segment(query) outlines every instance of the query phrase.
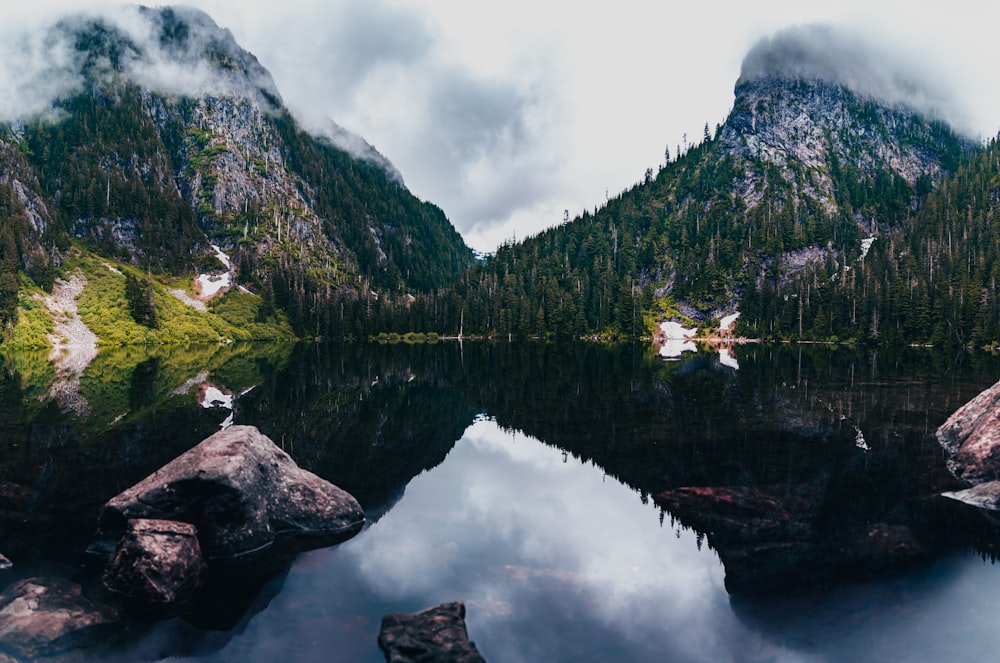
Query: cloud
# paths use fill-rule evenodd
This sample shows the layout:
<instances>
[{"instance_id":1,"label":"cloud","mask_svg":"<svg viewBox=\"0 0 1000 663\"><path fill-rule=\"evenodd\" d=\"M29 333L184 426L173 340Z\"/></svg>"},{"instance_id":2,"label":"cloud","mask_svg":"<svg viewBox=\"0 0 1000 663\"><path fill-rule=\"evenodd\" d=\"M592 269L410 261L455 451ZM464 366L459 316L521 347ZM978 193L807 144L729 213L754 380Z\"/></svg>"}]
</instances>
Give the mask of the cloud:
<instances>
[{"instance_id":1,"label":"cloud","mask_svg":"<svg viewBox=\"0 0 1000 663\"><path fill-rule=\"evenodd\" d=\"M950 122L963 115L954 105L954 92L938 81L922 66L887 47L884 41L880 42L857 33L819 23L788 28L761 40L752 48L743 60L740 77L740 82L771 78L785 80L817 80L842 85L856 93L893 105L903 105L929 116Z\"/></svg>"},{"instance_id":2,"label":"cloud","mask_svg":"<svg viewBox=\"0 0 1000 663\"><path fill-rule=\"evenodd\" d=\"M275 98L281 98L270 75L253 56L241 49L228 31L221 29L206 13L190 8L167 8L152 10L135 6L120 6L66 14L54 13L5 24L0 35L0 121L16 122L53 113L56 102L82 91L86 75L110 77L122 72L129 80L162 94L195 96L207 94L259 98L261 90Z\"/></svg>"},{"instance_id":3,"label":"cloud","mask_svg":"<svg viewBox=\"0 0 1000 663\"><path fill-rule=\"evenodd\" d=\"M164 94L191 96L214 95L257 99L261 91L280 100L280 94L270 74L254 57L237 43L230 31L219 27L210 16L200 10L187 7L165 7L153 10L142 7L126 7L106 17L137 46L123 64L126 73L135 83Z\"/></svg>"},{"instance_id":4,"label":"cloud","mask_svg":"<svg viewBox=\"0 0 1000 663\"><path fill-rule=\"evenodd\" d=\"M411 149L423 151L428 161L435 166L423 179L434 180L435 189L447 191L450 180L453 194L446 204L468 226L477 224L488 227L492 221L504 218L513 211L531 207L545 193L552 180L545 174L555 171L555 156L543 139L547 129L541 101L531 88L523 89L514 82L476 79L466 72L446 69L437 72L428 82L421 115L423 127ZM476 196L466 195L475 190Z\"/></svg>"},{"instance_id":5,"label":"cloud","mask_svg":"<svg viewBox=\"0 0 1000 663\"><path fill-rule=\"evenodd\" d=\"M466 59L456 57L453 44L441 35L441 28L414 9L379 2L333 8L306 24L290 13L278 28L293 44L308 44L319 55L311 60L295 49L267 53L266 60L282 73L282 93L298 119L314 133L327 135L331 117L344 129L360 135L399 167L411 189L442 207L461 232L499 222L515 209L531 207L543 193L554 165L551 146L542 138L548 122L540 89L545 87L534 71L481 71Z\"/></svg>"},{"instance_id":6,"label":"cloud","mask_svg":"<svg viewBox=\"0 0 1000 663\"><path fill-rule=\"evenodd\" d=\"M16 31L5 28L0 35L0 121L18 121L51 112L53 100L82 87L79 56L67 40L47 30L35 29Z\"/></svg>"}]
</instances>

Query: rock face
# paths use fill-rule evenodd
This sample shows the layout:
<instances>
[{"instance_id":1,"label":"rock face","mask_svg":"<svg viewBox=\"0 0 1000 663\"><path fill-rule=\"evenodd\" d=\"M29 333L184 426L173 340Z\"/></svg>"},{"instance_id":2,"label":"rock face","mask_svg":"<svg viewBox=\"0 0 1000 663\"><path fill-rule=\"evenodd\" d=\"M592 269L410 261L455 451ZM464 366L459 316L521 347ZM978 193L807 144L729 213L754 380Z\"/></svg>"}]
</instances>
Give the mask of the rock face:
<instances>
[{"instance_id":1,"label":"rock face","mask_svg":"<svg viewBox=\"0 0 1000 663\"><path fill-rule=\"evenodd\" d=\"M32 660L40 656L50 656L69 649L85 648L100 643L121 617L116 609L96 603L82 596L80 586L62 578L31 578L14 583L0 595L0 646L20 658Z\"/></svg>"},{"instance_id":2,"label":"rock face","mask_svg":"<svg viewBox=\"0 0 1000 663\"><path fill-rule=\"evenodd\" d=\"M917 109L927 109L915 88L911 99L900 93L899 86L888 84L884 77L891 75L884 57L872 51L871 45L824 26L799 26L759 42L745 57L735 92L734 110L722 130L722 141L736 158L760 158L773 165L785 180L796 184L804 197L813 199L831 214L839 208L830 171L850 162L861 174L885 168L913 185L921 175L939 176L943 172L940 155L927 147L935 144L936 124ZM755 205L760 195L760 180L751 176L740 178L737 189L749 206Z\"/></svg>"},{"instance_id":3,"label":"rock face","mask_svg":"<svg viewBox=\"0 0 1000 663\"><path fill-rule=\"evenodd\" d=\"M978 395L956 411L937 429L937 440L948 455L947 466L954 476L971 485L979 484L1000 479L1000 381Z\"/></svg>"},{"instance_id":4,"label":"rock face","mask_svg":"<svg viewBox=\"0 0 1000 663\"><path fill-rule=\"evenodd\" d=\"M378 642L388 663L486 663L473 642L469 641L465 622L465 606L461 601L438 606L413 615L396 613L383 617Z\"/></svg>"},{"instance_id":5,"label":"rock face","mask_svg":"<svg viewBox=\"0 0 1000 663\"><path fill-rule=\"evenodd\" d=\"M123 533L129 520L136 518L180 521L196 526L201 550L207 561L239 557L267 549L277 538L295 535L314 535L339 542L359 532L365 520L363 511L353 496L313 474L298 467L290 457L253 426L233 426L213 435L105 504L99 518L99 526L105 534Z\"/></svg>"},{"instance_id":6,"label":"rock face","mask_svg":"<svg viewBox=\"0 0 1000 663\"><path fill-rule=\"evenodd\" d=\"M103 580L105 587L133 599L156 604L173 604L185 602L199 587L204 565L195 527L191 524L165 520L134 519L129 522L127 531L120 541L113 559L106 569Z\"/></svg>"}]
</instances>

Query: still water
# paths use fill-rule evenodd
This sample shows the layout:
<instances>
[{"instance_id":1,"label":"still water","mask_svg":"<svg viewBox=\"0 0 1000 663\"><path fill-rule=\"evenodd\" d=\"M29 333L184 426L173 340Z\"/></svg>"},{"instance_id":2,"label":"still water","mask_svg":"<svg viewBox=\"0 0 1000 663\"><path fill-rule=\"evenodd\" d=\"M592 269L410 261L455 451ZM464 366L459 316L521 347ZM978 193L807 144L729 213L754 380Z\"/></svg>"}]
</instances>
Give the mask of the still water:
<instances>
[{"instance_id":1,"label":"still water","mask_svg":"<svg viewBox=\"0 0 1000 663\"><path fill-rule=\"evenodd\" d=\"M582 346L431 346L230 348L98 356L80 382L86 411L64 410L48 395L46 367L27 358L9 359L0 404L7 415L0 486L29 489L32 498L15 519L10 503L0 533L0 550L15 562L0 583L38 573L66 575L88 586L95 573L81 560L100 504L228 422L256 425L304 466L358 495L370 520L362 533L339 546L305 552L229 601L222 624L176 618L135 624L123 644L99 655L102 661L382 661L376 642L381 615L463 600L470 636L488 661L897 661L988 660L1000 647L996 610L1000 595L1000 571L992 562L998 532L981 513L935 496L951 484L932 433L954 409L1000 378L1000 361L991 356L918 350L868 352L811 348L738 347L728 357L707 351L666 362L649 349ZM896 547L871 545L871 532L892 533ZM26 512L38 522L20 526Z\"/></svg>"}]
</instances>

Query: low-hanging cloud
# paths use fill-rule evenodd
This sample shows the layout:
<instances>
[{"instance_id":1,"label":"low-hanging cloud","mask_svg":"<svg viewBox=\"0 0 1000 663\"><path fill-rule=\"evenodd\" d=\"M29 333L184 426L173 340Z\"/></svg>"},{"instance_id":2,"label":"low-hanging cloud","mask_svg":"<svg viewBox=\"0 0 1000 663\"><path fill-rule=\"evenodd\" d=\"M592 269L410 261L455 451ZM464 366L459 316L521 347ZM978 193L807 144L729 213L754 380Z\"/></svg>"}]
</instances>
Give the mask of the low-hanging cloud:
<instances>
[{"instance_id":1,"label":"low-hanging cloud","mask_svg":"<svg viewBox=\"0 0 1000 663\"><path fill-rule=\"evenodd\" d=\"M952 92L942 82L933 80L926 69L892 51L884 42L879 43L860 34L819 24L791 27L759 41L748 53L742 63L740 81L770 78L790 80L819 80L844 86L856 93L893 105L903 105L923 114L952 123L962 128L964 113L954 105Z\"/></svg>"},{"instance_id":2,"label":"low-hanging cloud","mask_svg":"<svg viewBox=\"0 0 1000 663\"><path fill-rule=\"evenodd\" d=\"M68 41L46 29L12 30L8 27L0 35L0 121L13 122L49 114L55 100L81 88L83 81L80 70L80 56Z\"/></svg>"},{"instance_id":3,"label":"low-hanging cloud","mask_svg":"<svg viewBox=\"0 0 1000 663\"><path fill-rule=\"evenodd\" d=\"M138 6L121 6L69 13L55 13L35 21L8 24L0 34L0 84L0 122L19 122L38 117L58 119L57 102L82 91L87 76L110 77L121 75L137 85L166 96L214 96L253 100L266 106L282 97L270 74L253 55L241 47L228 29L221 28L206 12L188 7L166 7L154 9ZM402 185L402 176L389 161L362 138L325 117L302 114L299 118L305 128L358 158L376 163ZM89 53L83 43L103 37L115 42L114 55ZM415 40L400 38L399 57L413 51L405 45Z\"/></svg>"},{"instance_id":4,"label":"low-hanging cloud","mask_svg":"<svg viewBox=\"0 0 1000 663\"><path fill-rule=\"evenodd\" d=\"M67 14L55 14L22 23L9 22L0 31L0 122L15 122L52 115L57 102L82 91L86 75L110 77L121 74L131 81L161 94L194 96L209 94L241 97L258 96L262 90L279 99L277 89L269 74L254 57L239 47L229 32L217 26L207 14L192 8L167 8L153 10L135 5ZM104 38L117 45L98 55L87 51L88 44Z\"/></svg>"}]
</instances>

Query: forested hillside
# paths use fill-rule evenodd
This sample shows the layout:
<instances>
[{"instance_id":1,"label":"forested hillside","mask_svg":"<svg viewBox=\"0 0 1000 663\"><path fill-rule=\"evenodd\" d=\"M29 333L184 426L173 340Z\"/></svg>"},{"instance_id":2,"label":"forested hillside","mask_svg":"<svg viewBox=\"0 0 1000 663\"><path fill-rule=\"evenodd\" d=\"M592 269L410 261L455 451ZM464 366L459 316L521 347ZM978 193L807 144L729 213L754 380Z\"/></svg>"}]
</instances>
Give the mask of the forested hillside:
<instances>
[{"instance_id":1,"label":"forested hillside","mask_svg":"<svg viewBox=\"0 0 1000 663\"><path fill-rule=\"evenodd\" d=\"M990 162L972 143L941 122L904 105L889 105L832 81L791 79L766 73L738 82L734 107L725 124L711 133L707 124L702 140L659 169L591 213L517 243L504 244L485 266L470 273L456 288L432 300L439 319L402 322L491 335L615 336L634 337L653 334L657 322L670 319L706 325L729 313L742 312L738 332L752 337L923 340L936 325L914 319L873 275L876 263L906 242L911 266L898 279L914 279L911 273L937 271L931 283L941 285L940 247L945 230L929 232L975 213L953 190L971 180L967 170ZM976 231L951 226L951 252ZM987 184L992 174L980 174L964 196ZM982 278L974 285L950 283L950 290L982 286ZM978 196L980 206L991 203L985 187ZM972 339L971 327L952 338ZM968 310L968 291L957 300ZM935 294L927 291L927 306L933 306Z\"/></svg>"},{"instance_id":2,"label":"forested hillside","mask_svg":"<svg viewBox=\"0 0 1000 663\"><path fill-rule=\"evenodd\" d=\"M77 53L78 76L41 111L0 123L0 323L8 331L31 305L32 292L51 290L73 252L90 252L129 268L132 320L149 328L158 325L157 300L178 281L218 267L218 252L225 254L234 290L243 290L259 323L279 315L299 337L362 338L383 333L429 332L464 335L635 338L653 335L665 319L710 329L722 317L740 313L736 334L759 338L977 345L1000 344L1000 310L995 297L1000 158L995 140L983 147L957 132L923 101L920 86L883 78L882 64L830 52L845 45L817 28L792 30L757 45L745 59L728 118L645 173L639 182L572 220L518 242L508 241L480 265L440 209L413 196L385 158L358 138L349 149L336 141L341 128L322 138L306 133L288 113L268 72L207 16L193 9L138 9L128 22L105 16L72 16L52 26L47 38ZM163 62L191 78L163 78Z\"/></svg>"},{"instance_id":3,"label":"forested hillside","mask_svg":"<svg viewBox=\"0 0 1000 663\"><path fill-rule=\"evenodd\" d=\"M829 261L812 262L794 281L783 286L773 281L763 281L759 288L748 288L742 301L748 330L767 336L826 340L849 339L905 343L923 343L984 346L1000 344L1000 310L996 289L1000 266L1000 147L995 139L962 163L955 174L944 179L936 189L920 200L919 209L900 224L877 233L866 257L853 263L850 270Z\"/></svg>"},{"instance_id":4,"label":"forested hillside","mask_svg":"<svg viewBox=\"0 0 1000 663\"><path fill-rule=\"evenodd\" d=\"M389 162L360 139L351 142L352 153L329 137L307 134L283 105L269 73L206 15L194 9L129 7L104 15L71 15L49 27L44 39L70 53L75 70L42 110L0 124L0 319L7 327L16 320L18 272L24 273L25 285L50 290L73 245L165 279L219 267L212 244L231 256L236 284L260 297L260 319L282 311L300 336L325 336L347 327L340 310L372 297L389 301L446 286L474 262L472 253L439 208L413 197Z\"/></svg>"}]
</instances>

